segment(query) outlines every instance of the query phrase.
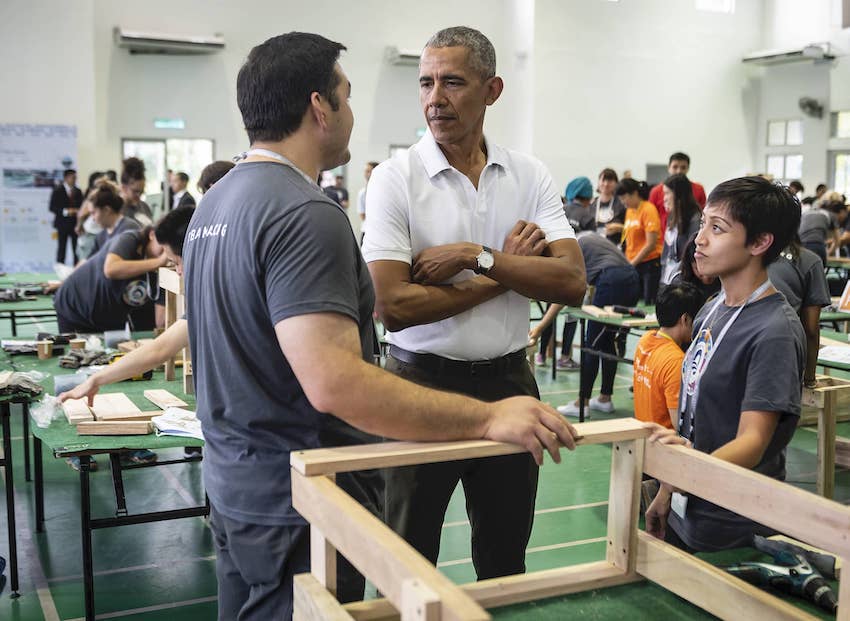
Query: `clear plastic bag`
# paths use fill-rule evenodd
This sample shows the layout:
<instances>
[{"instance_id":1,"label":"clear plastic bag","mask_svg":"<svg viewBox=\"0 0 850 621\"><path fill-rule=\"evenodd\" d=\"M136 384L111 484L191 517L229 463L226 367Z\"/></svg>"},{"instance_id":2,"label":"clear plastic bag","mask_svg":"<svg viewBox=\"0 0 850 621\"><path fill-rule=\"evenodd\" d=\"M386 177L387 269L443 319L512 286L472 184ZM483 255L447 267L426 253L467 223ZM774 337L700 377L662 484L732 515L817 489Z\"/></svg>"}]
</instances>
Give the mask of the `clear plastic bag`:
<instances>
[{"instance_id":1,"label":"clear plastic bag","mask_svg":"<svg viewBox=\"0 0 850 621\"><path fill-rule=\"evenodd\" d=\"M39 428L45 428L49 426L53 420L59 417L63 414L63 410L56 397L49 395L45 395L41 402L35 403L30 407L30 415Z\"/></svg>"}]
</instances>

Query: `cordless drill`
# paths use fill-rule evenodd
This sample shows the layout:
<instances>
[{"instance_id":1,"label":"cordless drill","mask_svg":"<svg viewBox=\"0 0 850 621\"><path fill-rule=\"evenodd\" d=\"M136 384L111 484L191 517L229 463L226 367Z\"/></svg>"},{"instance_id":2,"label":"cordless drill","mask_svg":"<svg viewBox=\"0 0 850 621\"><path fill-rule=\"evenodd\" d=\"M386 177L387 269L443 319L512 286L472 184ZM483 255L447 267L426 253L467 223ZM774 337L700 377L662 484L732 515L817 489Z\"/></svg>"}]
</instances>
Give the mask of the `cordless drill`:
<instances>
[{"instance_id":1,"label":"cordless drill","mask_svg":"<svg viewBox=\"0 0 850 621\"><path fill-rule=\"evenodd\" d=\"M789 594L807 599L828 612L835 613L837 609L836 596L823 576L835 577L834 558L828 555L812 552L786 542L768 540L759 536L754 537L754 548L773 557L775 564L756 562L745 562L726 568L729 573L752 584L763 587L771 587Z\"/></svg>"}]
</instances>

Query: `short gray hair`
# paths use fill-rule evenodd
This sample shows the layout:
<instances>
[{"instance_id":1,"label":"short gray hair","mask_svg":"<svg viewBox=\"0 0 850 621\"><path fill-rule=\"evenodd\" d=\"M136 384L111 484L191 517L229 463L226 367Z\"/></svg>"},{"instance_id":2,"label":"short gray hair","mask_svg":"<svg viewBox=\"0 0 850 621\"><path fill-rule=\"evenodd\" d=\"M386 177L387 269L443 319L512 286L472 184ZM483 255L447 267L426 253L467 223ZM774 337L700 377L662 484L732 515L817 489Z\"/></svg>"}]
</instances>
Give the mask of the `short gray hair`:
<instances>
[{"instance_id":1,"label":"short gray hair","mask_svg":"<svg viewBox=\"0 0 850 621\"><path fill-rule=\"evenodd\" d=\"M424 47L429 48L464 47L469 51L469 62L472 69L486 79L496 76L496 57L494 47L488 38L479 31L465 26L457 26L440 30L429 39Z\"/></svg>"}]
</instances>

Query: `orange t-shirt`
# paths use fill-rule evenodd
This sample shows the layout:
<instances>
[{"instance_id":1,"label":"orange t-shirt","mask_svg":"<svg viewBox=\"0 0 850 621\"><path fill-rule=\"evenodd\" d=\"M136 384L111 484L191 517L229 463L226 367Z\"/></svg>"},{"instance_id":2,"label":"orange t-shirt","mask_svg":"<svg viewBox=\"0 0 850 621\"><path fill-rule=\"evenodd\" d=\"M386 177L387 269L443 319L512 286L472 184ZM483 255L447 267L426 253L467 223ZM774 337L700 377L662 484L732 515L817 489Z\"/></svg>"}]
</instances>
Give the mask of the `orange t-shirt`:
<instances>
[{"instance_id":1,"label":"orange t-shirt","mask_svg":"<svg viewBox=\"0 0 850 621\"><path fill-rule=\"evenodd\" d=\"M658 211L655 205L647 201L642 201L637 209L627 209L625 219L623 234L626 246L625 251L626 258L630 261L639 253L646 243L647 233L654 232L658 233L656 245L642 261L644 262L661 257L663 246L663 239Z\"/></svg>"},{"instance_id":2,"label":"orange t-shirt","mask_svg":"<svg viewBox=\"0 0 850 621\"><path fill-rule=\"evenodd\" d=\"M668 428L674 428L669 414L668 409L677 409L681 379L681 369L685 354L672 339L655 331L651 331L642 336L637 345L634 357L634 410L637 419L646 422L655 422Z\"/></svg>"}]
</instances>

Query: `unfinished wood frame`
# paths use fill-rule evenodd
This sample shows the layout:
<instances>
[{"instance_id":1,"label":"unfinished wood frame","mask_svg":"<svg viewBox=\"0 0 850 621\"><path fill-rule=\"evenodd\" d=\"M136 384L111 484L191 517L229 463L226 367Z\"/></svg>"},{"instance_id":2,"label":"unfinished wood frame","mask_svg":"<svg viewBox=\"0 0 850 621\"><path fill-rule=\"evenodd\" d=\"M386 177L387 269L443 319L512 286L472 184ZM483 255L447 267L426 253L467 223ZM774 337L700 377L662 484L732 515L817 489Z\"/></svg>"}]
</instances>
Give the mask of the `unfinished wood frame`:
<instances>
[{"instance_id":1,"label":"unfinished wood frame","mask_svg":"<svg viewBox=\"0 0 850 621\"><path fill-rule=\"evenodd\" d=\"M641 475L642 471L811 545L830 551L846 563L850 556L850 508L684 447L645 443L649 431L632 418L575 424L581 437L577 445L612 443L612 459L606 560L455 586L422 556L335 484L332 478L336 473L520 453L520 447L487 441L435 443L391 443L295 452L291 455L293 505L310 523L316 535L311 538L311 572L295 579L295 617L298 621L398 619L424 621L481 620L490 618L485 609L634 582L646 578L721 618L815 619L808 613L637 529ZM337 549L387 598L342 605L333 596L334 560ZM840 581L838 621L850 621L850 579Z\"/></svg>"},{"instance_id":2,"label":"unfinished wood frame","mask_svg":"<svg viewBox=\"0 0 850 621\"><path fill-rule=\"evenodd\" d=\"M160 287L165 291L165 329L167 329L185 314L185 303L183 278L173 268L159 268L158 278ZM194 387L189 347L187 347L182 350L183 366L183 393L188 394L194 394ZM170 381L175 380L175 359L173 358L165 362L165 380Z\"/></svg>"},{"instance_id":3,"label":"unfinished wood frame","mask_svg":"<svg viewBox=\"0 0 850 621\"><path fill-rule=\"evenodd\" d=\"M832 498L834 494L836 455L836 425L838 418L838 401L840 394L850 392L850 380L823 375L818 375L818 388L804 388L802 396L802 405L811 407L816 409L817 435L817 480L816 487L817 493L827 498ZM808 421L801 420L802 425Z\"/></svg>"}]
</instances>

